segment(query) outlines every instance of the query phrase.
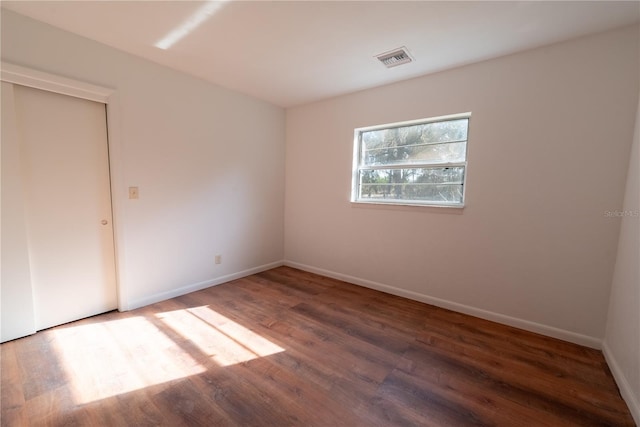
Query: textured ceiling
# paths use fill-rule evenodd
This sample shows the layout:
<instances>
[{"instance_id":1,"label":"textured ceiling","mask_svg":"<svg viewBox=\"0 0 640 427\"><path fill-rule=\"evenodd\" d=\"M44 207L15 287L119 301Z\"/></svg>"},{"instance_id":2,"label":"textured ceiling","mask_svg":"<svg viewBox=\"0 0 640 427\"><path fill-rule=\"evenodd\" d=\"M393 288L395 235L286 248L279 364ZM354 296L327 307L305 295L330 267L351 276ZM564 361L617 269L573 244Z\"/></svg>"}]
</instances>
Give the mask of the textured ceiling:
<instances>
[{"instance_id":1,"label":"textured ceiling","mask_svg":"<svg viewBox=\"0 0 640 427\"><path fill-rule=\"evenodd\" d=\"M505 2L369 1L238 1L216 2L166 1L32 1L22 2L2 1L2 7L209 81L284 107L292 106L406 79L634 23L640 21L640 1ZM380 64L374 55L405 45L416 61L389 70ZM183 37L166 49L157 47L164 38L175 31ZM193 14L199 10L205 13L198 17Z\"/></svg>"}]
</instances>

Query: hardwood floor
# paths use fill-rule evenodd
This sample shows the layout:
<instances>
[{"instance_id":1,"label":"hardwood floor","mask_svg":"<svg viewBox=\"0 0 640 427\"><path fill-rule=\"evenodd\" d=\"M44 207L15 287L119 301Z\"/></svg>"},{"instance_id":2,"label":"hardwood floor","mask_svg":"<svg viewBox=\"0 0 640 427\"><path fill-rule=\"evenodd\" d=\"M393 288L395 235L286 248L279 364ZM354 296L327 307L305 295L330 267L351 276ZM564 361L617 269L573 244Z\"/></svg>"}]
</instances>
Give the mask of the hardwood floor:
<instances>
[{"instance_id":1,"label":"hardwood floor","mask_svg":"<svg viewBox=\"0 0 640 427\"><path fill-rule=\"evenodd\" d=\"M289 268L282 267L126 313L113 312L43 331L29 337L1 344L1 426L184 426L631 426L635 425L600 352L598 351Z\"/></svg>"}]
</instances>

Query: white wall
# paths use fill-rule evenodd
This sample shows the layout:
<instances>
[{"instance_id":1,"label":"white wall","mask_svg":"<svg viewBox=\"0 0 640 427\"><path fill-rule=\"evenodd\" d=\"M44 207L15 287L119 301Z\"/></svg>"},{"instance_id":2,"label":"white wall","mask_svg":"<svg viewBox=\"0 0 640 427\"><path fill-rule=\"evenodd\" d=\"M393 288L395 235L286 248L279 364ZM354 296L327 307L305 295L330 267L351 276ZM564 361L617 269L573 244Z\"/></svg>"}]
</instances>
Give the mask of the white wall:
<instances>
[{"instance_id":1,"label":"white wall","mask_svg":"<svg viewBox=\"0 0 640 427\"><path fill-rule=\"evenodd\" d=\"M621 209L638 92L638 27L632 27L563 43L287 110L286 153L285 259L288 264L507 323L596 347L603 338L620 223L619 219L605 217L604 212ZM464 209L357 206L350 203L353 128L465 112L473 112L470 126L466 204Z\"/></svg>"},{"instance_id":2,"label":"white wall","mask_svg":"<svg viewBox=\"0 0 640 427\"><path fill-rule=\"evenodd\" d=\"M596 346L604 333L610 284L613 273L620 219L605 217L604 211L621 210L626 170L638 93L638 27L606 33L292 109L287 112L285 258L290 263L508 323ZM2 60L117 89L120 103L118 160L113 174L121 186L115 189L122 280L129 308L279 262L283 257L284 112L280 109L7 11L2 11ZM473 112L470 136L467 206L464 210L356 206L349 203L353 128L467 111ZM140 200L126 200L128 185L140 186ZM223 254L223 264L215 267L212 256Z\"/></svg>"},{"instance_id":3,"label":"white wall","mask_svg":"<svg viewBox=\"0 0 640 427\"><path fill-rule=\"evenodd\" d=\"M632 149L629 165L623 208L618 214L622 216L622 221L610 300L607 326L603 349L622 394L631 410L637 424L640 425L640 141L640 102L638 105Z\"/></svg>"},{"instance_id":4,"label":"white wall","mask_svg":"<svg viewBox=\"0 0 640 427\"><path fill-rule=\"evenodd\" d=\"M119 184L115 190L117 241L121 272L121 287L126 301L125 308L135 307L276 264L283 260L284 152L284 110L267 103L239 94L13 13L2 10L2 60L117 90L119 108L117 120L119 146L112 167L113 178ZM127 200L127 186L139 186L140 200ZM222 265L214 265L215 254L222 254Z\"/></svg>"}]
</instances>

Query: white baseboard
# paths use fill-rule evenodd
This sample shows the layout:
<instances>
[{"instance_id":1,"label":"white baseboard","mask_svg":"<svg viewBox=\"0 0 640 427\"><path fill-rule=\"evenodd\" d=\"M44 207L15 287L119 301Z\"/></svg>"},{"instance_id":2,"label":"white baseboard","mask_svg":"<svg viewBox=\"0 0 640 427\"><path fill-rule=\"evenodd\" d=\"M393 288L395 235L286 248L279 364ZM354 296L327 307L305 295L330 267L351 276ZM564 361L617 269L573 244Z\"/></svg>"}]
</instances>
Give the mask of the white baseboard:
<instances>
[{"instance_id":1,"label":"white baseboard","mask_svg":"<svg viewBox=\"0 0 640 427\"><path fill-rule=\"evenodd\" d=\"M131 310L158 302L166 300L217 285L241 278L264 271L284 265L284 261L277 261L223 276L192 284L168 291L155 294L129 302L127 309Z\"/></svg>"},{"instance_id":2,"label":"white baseboard","mask_svg":"<svg viewBox=\"0 0 640 427\"><path fill-rule=\"evenodd\" d=\"M358 285L433 305L439 307L466 314L533 332L601 350L602 343L600 339L530 321L509 316L438 298L388 285L348 275L291 261L285 260L284 265L333 278Z\"/></svg>"},{"instance_id":3,"label":"white baseboard","mask_svg":"<svg viewBox=\"0 0 640 427\"><path fill-rule=\"evenodd\" d=\"M626 377L620 367L606 340L603 343L602 349L604 356L617 384L621 394L627 405L637 426L640 426L640 396L635 396L633 391Z\"/></svg>"},{"instance_id":4,"label":"white baseboard","mask_svg":"<svg viewBox=\"0 0 640 427\"><path fill-rule=\"evenodd\" d=\"M408 298L443 308L485 319L578 344L602 350L623 398L627 404L637 425L640 426L640 403L634 394L628 382L606 342L603 343L600 339L521 319L426 295L384 284L336 272L291 261L285 260L271 263L201 282L185 286L132 301L129 305L130 310L214 286L284 265L306 271L322 275L387 293Z\"/></svg>"}]
</instances>

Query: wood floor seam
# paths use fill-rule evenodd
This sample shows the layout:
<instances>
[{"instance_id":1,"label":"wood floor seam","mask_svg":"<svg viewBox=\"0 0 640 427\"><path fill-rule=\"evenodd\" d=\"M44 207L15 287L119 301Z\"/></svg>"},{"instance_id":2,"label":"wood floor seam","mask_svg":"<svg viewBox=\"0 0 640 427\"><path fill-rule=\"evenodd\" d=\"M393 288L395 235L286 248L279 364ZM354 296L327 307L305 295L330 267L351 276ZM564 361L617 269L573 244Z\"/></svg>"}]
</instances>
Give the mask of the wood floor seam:
<instances>
[{"instance_id":1,"label":"wood floor seam","mask_svg":"<svg viewBox=\"0 0 640 427\"><path fill-rule=\"evenodd\" d=\"M445 427L474 426L536 427L593 426L631 427L635 424L600 351L288 267L283 266L127 312L111 312L53 328L0 345L0 425L9 427L68 426L243 426L366 427L422 426Z\"/></svg>"}]
</instances>

